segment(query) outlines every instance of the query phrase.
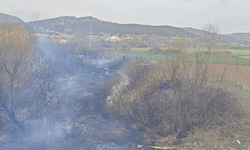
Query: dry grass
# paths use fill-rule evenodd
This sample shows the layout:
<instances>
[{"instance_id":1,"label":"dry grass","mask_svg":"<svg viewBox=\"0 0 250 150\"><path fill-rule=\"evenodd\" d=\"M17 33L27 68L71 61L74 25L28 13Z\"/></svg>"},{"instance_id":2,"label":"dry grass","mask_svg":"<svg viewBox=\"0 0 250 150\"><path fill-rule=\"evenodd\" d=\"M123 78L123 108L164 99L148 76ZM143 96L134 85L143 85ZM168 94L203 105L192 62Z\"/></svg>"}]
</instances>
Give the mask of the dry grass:
<instances>
[{"instance_id":1,"label":"dry grass","mask_svg":"<svg viewBox=\"0 0 250 150\"><path fill-rule=\"evenodd\" d=\"M106 111L113 116L121 118L125 121L136 125L137 129L142 129L141 144L152 144L162 146L173 146L177 145L181 147L188 145L194 145L195 149L221 149L231 141L239 136L238 128L242 123L245 110L242 101L243 97L237 89L238 85L234 82L241 83L247 80L242 75L243 67L228 65L233 63L233 56L229 53L223 53L212 50L216 49L217 29L219 28L208 25L207 27L208 31L203 38L202 36L197 43L202 48L206 48L205 54L202 49L193 55L194 60L190 63L190 54L187 48L187 44L185 40L181 38L172 45L181 52L177 54L167 54L173 56L167 61L152 62L148 60L140 59L128 62L123 70L122 75L112 80L110 88L112 88L111 92L112 96L111 102L106 107ZM248 84L243 87L248 89ZM126 80L127 84L121 84Z\"/></svg>"},{"instance_id":2,"label":"dry grass","mask_svg":"<svg viewBox=\"0 0 250 150\"><path fill-rule=\"evenodd\" d=\"M237 86L235 82L240 83L246 83L245 88L248 89L249 78L247 75L250 71L247 69L250 67L218 64L202 64L172 61L167 62L165 61L151 62L143 59L131 61L126 65L127 68L122 72L128 76L130 84L121 89L116 89L117 91L114 97L113 106L105 109L114 116L120 117L124 117L126 121L137 124L137 128L144 130L141 139L141 144L151 144L161 146L174 146L178 145L180 148L205 149L223 149L230 143L236 144L235 141L239 136L239 132L238 128L241 123L241 115L245 109L243 108L240 94L236 90ZM113 80L112 85L118 86L123 79L120 77ZM169 87L165 87L167 82L170 82Z\"/></svg>"},{"instance_id":3,"label":"dry grass","mask_svg":"<svg viewBox=\"0 0 250 150\"><path fill-rule=\"evenodd\" d=\"M177 62L158 62L152 63L143 59L134 60L129 62L123 72L124 75L128 76L128 82L129 84L122 88L120 88L124 78L121 77L114 79L111 87L116 91L113 95L112 104L107 106L106 107L107 112L113 116L122 117L127 121L136 124L137 128L145 130L141 137L141 142L145 144L152 144L163 137L169 136L173 136L177 139L171 144L181 144L180 139L187 137L188 133L196 128L209 132L212 127L222 127L227 130L231 128L233 124L238 122L243 110L242 107L239 96L235 90L235 84L224 79L228 77L233 73L226 66L220 65L205 65Z\"/></svg>"},{"instance_id":4,"label":"dry grass","mask_svg":"<svg viewBox=\"0 0 250 150\"><path fill-rule=\"evenodd\" d=\"M203 150L210 149L222 149L220 150L229 149L247 149L250 143L249 135L250 131L249 123L248 119L250 118L248 117L243 119L239 122L235 124L230 122L231 128L223 128L219 127L211 129L212 130L207 130L203 128L186 132L188 136L182 140L182 144L178 145L178 149L198 149L196 150L205 149ZM242 103L244 103L243 107L245 114L249 114L247 110L249 107L249 98L250 96L248 92L250 85L250 66L245 66L227 65L227 70L224 74L226 78L239 84L243 86L242 94L246 93L246 98L239 95ZM223 72L225 65L217 64L209 64L210 69L207 73L208 77L220 76ZM168 136L159 140L153 144L160 146L173 146L178 139L174 136ZM195 70L195 64L190 64L190 70ZM156 62L159 63L165 63L166 67L170 65L169 62ZM240 140L241 144L238 144L236 140Z\"/></svg>"},{"instance_id":5,"label":"dry grass","mask_svg":"<svg viewBox=\"0 0 250 150\"><path fill-rule=\"evenodd\" d=\"M207 76L219 76L223 74L227 78L231 81L235 82L241 85L246 89L249 91L250 91L250 66L244 66L230 65L226 65L226 66L222 64L209 64L209 72L207 72ZM155 63L158 63L162 65L170 66L171 64L171 62L161 61L159 61ZM194 63L190 63L188 66L192 72L195 71L196 66ZM180 65L182 64L181 62Z\"/></svg>"}]
</instances>

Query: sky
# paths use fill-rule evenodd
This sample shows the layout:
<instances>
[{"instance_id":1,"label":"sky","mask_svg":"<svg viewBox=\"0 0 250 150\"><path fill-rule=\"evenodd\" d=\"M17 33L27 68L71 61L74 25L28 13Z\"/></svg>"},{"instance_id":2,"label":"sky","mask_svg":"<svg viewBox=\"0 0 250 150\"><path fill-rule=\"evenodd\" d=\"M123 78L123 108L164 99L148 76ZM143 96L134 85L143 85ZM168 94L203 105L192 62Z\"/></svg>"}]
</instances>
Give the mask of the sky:
<instances>
[{"instance_id":1,"label":"sky","mask_svg":"<svg viewBox=\"0 0 250 150\"><path fill-rule=\"evenodd\" d=\"M0 0L0 12L18 17L25 21L30 21L30 15L35 12L38 12L40 20L64 16L72 16L79 17L92 16L101 20L106 21L129 24L131 23L149 25L168 25L178 27L190 27L200 29L206 24L211 23L216 23L220 24L222 33L246 32L250 33L250 0Z\"/></svg>"}]
</instances>

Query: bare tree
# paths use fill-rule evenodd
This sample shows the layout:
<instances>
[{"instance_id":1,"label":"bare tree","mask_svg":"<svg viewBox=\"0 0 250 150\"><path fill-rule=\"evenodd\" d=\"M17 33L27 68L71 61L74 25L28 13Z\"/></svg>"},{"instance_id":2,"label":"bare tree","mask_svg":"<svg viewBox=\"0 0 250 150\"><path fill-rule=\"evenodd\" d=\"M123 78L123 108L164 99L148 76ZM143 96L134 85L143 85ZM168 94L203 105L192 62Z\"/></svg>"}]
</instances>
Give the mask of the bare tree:
<instances>
[{"instance_id":1,"label":"bare tree","mask_svg":"<svg viewBox=\"0 0 250 150\"><path fill-rule=\"evenodd\" d=\"M0 25L0 61L1 73L0 77L1 89L0 88L1 96L1 109L5 112L1 114L5 119L9 120L18 126L21 131L26 131L25 124L29 119L33 119L41 112L48 102L47 97L51 88L53 81L51 74L49 70L50 65L50 61L44 57L41 50L36 46L37 40L33 33L27 29L22 25L16 25L5 23Z\"/></svg>"},{"instance_id":2,"label":"bare tree","mask_svg":"<svg viewBox=\"0 0 250 150\"><path fill-rule=\"evenodd\" d=\"M210 52L215 49L218 48L218 45L220 41L220 37L219 34L221 26L217 23L213 23L213 24L210 23L203 25L203 29L204 33L201 39L200 43L203 43L203 47L208 49L209 53Z\"/></svg>"},{"instance_id":3,"label":"bare tree","mask_svg":"<svg viewBox=\"0 0 250 150\"><path fill-rule=\"evenodd\" d=\"M2 82L3 81L2 74L2 69L3 71L2 66L1 64L0 69L0 90L2 91L3 86L2 88L3 85ZM0 106L0 131L2 128L2 111L3 111ZM2 99L2 93L1 91L0 94L0 102L4 101Z\"/></svg>"}]
</instances>

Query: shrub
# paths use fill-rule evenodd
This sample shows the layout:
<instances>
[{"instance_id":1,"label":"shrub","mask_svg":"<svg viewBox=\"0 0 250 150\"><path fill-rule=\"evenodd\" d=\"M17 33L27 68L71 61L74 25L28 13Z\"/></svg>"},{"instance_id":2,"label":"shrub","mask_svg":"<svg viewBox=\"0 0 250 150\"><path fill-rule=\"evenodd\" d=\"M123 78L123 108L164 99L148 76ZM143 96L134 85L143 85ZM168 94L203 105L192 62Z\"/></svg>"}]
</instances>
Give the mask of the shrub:
<instances>
[{"instance_id":1,"label":"shrub","mask_svg":"<svg viewBox=\"0 0 250 150\"><path fill-rule=\"evenodd\" d=\"M111 90L107 100L106 111L112 116L121 118L125 121L135 125L137 129L141 129L145 132L142 137L142 141L149 143L154 141L161 137L169 135L175 135L176 139L180 139L187 136L187 132L195 128L208 130L214 127L229 127L240 119L243 111L239 95L235 89L235 85L226 78L230 73L230 70L227 70L228 62L230 62L230 56L218 53L217 59L212 62L210 61L211 55L212 51L210 46L207 53L197 53L195 59L194 63L190 63L189 59L192 54L185 49L185 42L180 38L178 48L180 53L173 55L172 59L165 62L155 62L144 59L137 59L129 61L120 72L120 76L112 79L108 84Z\"/></svg>"}]
</instances>

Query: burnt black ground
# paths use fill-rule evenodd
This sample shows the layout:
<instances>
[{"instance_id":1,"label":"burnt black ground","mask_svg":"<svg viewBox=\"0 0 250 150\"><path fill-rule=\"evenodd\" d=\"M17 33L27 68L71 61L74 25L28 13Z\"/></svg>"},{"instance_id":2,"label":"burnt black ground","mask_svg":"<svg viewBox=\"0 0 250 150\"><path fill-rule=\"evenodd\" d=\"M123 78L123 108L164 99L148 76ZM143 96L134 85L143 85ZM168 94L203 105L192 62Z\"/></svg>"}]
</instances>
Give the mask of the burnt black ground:
<instances>
[{"instance_id":1,"label":"burnt black ground","mask_svg":"<svg viewBox=\"0 0 250 150\"><path fill-rule=\"evenodd\" d=\"M3 128L0 133L0 145L2 150L31 149L72 149L94 150L98 149L102 150L121 149L132 149L136 147L138 139L136 137L137 131L132 130L124 125L120 120L116 120L108 117L103 110L103 106L108 95L108 91L104 90L104 81L116 75L116 71L121 68L125 61L122 57L100 56L97 54L89 55L85 58L83 58L64 53L66 54L57 55L56 59L52 59L52 64L55 72L58 76L57 93L59 95L65 94L64 101L60 107L58 118L54 118L56 127L54 133L47 133L47 125L40 123L37 128L32 126L29 131L29 134L25 135L19 131L20 130L10 122L4 122ZM46 115L51 115L51 112Z\"/></svg>"}]
</instances>

